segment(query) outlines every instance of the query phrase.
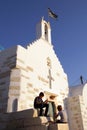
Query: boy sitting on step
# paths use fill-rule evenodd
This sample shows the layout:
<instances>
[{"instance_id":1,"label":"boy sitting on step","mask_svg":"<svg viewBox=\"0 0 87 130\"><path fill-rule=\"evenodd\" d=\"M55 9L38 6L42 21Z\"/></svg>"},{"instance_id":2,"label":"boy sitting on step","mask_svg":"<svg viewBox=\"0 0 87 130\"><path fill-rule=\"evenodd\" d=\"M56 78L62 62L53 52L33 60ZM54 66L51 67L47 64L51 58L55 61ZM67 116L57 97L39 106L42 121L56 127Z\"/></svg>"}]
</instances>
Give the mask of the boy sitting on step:
<instances>
[{"instance_id":1,"label":"boy sitting on step","mask_svg":"<svg viewBox=\"0 0 87 130\"><path fill-rule=\"evenodd\" d=\"M44 116L47 116L49 106L48 101L48 100L43 101L42 98L44 97L44 93L42 91L41 93L40 91L39 96L35 97L34 102L34 108L37 108L35 109L39 108L40 109L40 113L39 116L43 116L43 108L45 108L45 112Z\"/></svg>"}]
</instances>

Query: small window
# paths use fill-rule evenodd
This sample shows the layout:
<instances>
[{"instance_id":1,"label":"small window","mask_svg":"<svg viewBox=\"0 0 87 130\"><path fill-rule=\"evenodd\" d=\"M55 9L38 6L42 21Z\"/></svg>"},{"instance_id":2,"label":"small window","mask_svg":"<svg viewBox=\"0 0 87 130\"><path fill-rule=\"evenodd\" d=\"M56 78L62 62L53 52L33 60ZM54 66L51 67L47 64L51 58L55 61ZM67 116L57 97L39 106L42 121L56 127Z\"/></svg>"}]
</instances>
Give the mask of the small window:
<instances>
[{"instance_id":1,"label":"small window","mask_svg":"<svg viewBox=\"0 0 87 130\"><path fill-rule=\"evenodd\" d=\"M46 23L45 26L45 36L47 34L48 30Z\"/></svg>"}]
</instances>

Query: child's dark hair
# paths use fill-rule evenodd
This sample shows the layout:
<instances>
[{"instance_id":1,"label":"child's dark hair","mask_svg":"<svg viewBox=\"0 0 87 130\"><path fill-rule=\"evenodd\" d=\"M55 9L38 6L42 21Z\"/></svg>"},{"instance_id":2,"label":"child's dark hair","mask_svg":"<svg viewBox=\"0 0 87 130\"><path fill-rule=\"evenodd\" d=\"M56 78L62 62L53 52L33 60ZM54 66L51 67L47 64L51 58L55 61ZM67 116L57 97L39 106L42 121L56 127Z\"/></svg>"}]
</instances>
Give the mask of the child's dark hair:
<instances>
[{"instance_id":1,"label":"child's dark hair","mask_svg":"<svg viewBox=\"0 0 87 130\"><path fill-rule=\"evenodd\" d=\"M57 108L59 112L60 111L62 110L62 106L60 105L59 104Z\"/></svg>"},{"instance_id":2,"label":"child's dark hair","mask_svg":"<svg viewBox=\"0 0 87 130\"><path fill-rule=\"evenodd\" d=\"M45 93L41 92L40 91L39 96L43 96L42 97L45 95L43 94Z\"/></svg>"}]
</instances>

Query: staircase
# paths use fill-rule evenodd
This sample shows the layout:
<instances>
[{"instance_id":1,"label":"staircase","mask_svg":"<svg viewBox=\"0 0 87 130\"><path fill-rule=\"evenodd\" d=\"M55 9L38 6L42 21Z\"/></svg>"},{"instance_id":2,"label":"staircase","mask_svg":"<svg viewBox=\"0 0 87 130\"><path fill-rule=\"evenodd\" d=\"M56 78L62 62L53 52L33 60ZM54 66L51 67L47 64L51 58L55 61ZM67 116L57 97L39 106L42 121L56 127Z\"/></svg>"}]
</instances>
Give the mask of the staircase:
<instances>
[{"instance_id":1,"label":"staircase","mask_svg":"<svg viewBox=\"0 0 87 130\"><path fill-rule=\"evenodd\" d=\"M59 124L53 123L53 118L51 117L43 117L45 116L38 117L38 111L34 109L26 109L28 110L18 111L20 112L5 113L0 113L0 130L69 130L68 125L69 124Z\"/></svg>"}]
</instances>

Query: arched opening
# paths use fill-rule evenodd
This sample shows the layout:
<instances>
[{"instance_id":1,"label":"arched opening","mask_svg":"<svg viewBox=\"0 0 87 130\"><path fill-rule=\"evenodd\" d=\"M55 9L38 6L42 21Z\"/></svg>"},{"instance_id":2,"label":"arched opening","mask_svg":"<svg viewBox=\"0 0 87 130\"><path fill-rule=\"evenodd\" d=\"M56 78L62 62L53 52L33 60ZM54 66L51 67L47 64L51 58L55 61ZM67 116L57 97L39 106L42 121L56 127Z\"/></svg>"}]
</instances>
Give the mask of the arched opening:
<instances>
[{"instance_id":1,"label":"arched opening","mask_svg":"<svg viewBox=\"0 0 87 130\"><path fill-rule=\"evenodd\" d=\"M48 40L48 28L46 23L45 22L45 27L44 31L45 39Z\"/></svg>"},{"instance_id":2,"label":"arched opening","mask_svg":"<svg viewBox=\"0 0 87 130\"><path fill-rule=\"evenodd\" d=\"M17 111L18 99L14 99L12 106L12 112L16 112Z\"/></svg>"}]
</instances>

